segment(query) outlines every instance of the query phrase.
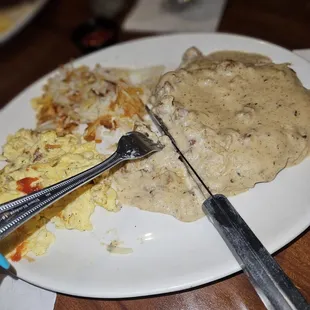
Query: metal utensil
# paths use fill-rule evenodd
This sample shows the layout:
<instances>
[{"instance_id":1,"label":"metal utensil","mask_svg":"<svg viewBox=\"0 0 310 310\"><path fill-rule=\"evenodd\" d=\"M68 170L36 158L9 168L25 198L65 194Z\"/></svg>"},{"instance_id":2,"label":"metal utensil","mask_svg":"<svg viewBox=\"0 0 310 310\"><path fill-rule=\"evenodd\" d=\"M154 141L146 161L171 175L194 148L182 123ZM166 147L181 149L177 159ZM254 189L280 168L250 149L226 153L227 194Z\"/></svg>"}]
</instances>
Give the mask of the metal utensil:
<instances>
[{"instance_id":1,"label":"metal utensil","mask_svg":"<svg viewBox=\"0 0 310 310\"><path fill-rule=\"evenodd\" d=\"M204 211L231 251L247 276L267 309L280 310L303 310L310 309L310 306L302 295L256 236L229 201L224 195L213 195L211 191L185 157L178 147L176 142L161 118L155 114L147 107L146 108L151 118L159 131L169 137L171 142L180 156L188 171L206 199L203 204ZM210 195L207 199L206 192Z\"/></svg>"},{"instance_id":2,"label":"metal utensil","mask_svg":"<svg viewBox=\"0 0 310 310\"><path fill-rule=\"evenodd\" d=\"M8 202L0 205L0 240L2 239L21 225L40 212L61 198L100 175L105 171L124 161L136 159L144 157L152 153L159 151L164 147L160 144L154 142L141 133L137 132L129 132L120 138L116 152L104 161L89 169L67 179L48 187L17 199Z\"/></svg>"}]
</instances>

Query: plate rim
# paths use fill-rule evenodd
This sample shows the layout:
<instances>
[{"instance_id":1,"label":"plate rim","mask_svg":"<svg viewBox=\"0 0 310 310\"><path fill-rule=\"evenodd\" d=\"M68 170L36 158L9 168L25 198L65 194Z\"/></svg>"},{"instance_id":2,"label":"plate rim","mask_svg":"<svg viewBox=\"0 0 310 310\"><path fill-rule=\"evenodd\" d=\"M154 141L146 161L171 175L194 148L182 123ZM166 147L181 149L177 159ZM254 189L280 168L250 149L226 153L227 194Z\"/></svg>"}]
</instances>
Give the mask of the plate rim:
<instances>
[{"instance_id":1,"label":"plate rim","mask_svg":"<svg viewBox=\"0 0 310 310\"><path fill-rule=\"evenodd\" d=\"M276 44L257 38L241 35L237 35L230 33L216 33L194 32L186 32L182 33L174 33L157 35L140 38L120 43L102 50L97 51L90 54L79 57L68 63L75 65L87 61L88 58L91 58L95 55L99 55L115 48L118 48L138 42L140 42L169 37L198 35L222 37L239 38L245 39L268 45L274 48L280 49L293 55L309 65L310 69L310 63L300 56L294 53L290 50ZM233 266L233 268L227 269L223 273L208 280L201 278L167 288L153 289L151 292L148 288L146 292L140 291L135 294L132 290L128 293L102 294L100 296L97 294L88 294L88 293L81 295L72 293L70 290L57 290L57 292L70 295L87 297L92 298L119 298L143 296L148 296L181 291L206 284L207 285L217 280L225 278L228 276L233 275L242 268ZM9 108L12 103L22 97L32 88L41 84L58 71L59 67L44 75L29 85L9 101L6 105L1 108L0 113L2 113ZM292 233L290 239L289 237L271 251L273 253L278 251L300 236L303 232L309 228L310 224L309 219L304 219L304 225ZM46 285L43 286L35 281L30 281L21 277L18 278L34 285L51 291L55 291L53 287Z\"/></svg>"}]
</instances>

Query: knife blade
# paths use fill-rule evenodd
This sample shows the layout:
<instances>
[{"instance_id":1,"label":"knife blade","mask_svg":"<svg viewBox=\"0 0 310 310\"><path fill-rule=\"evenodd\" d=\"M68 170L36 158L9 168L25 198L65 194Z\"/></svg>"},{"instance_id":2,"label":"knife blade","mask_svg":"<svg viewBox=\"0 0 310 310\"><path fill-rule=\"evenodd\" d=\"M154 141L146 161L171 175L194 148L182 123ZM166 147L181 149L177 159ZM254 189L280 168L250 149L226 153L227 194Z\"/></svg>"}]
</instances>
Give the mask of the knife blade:
<instances>
[{"instance_id":1,"label":"knife blade","mask_svg":"<svg viewBox=\"0 0 310 310\"><path fill-rule=\"evenodd\" d=\"M161 134L166 135L170 140L181 160L185 165L189 173L205 198L206 198L204 190L211 196L203 202L203 208L206 215L217 230L249 279L267 309L280 310L309 310L310 306L300 292L263 245L233 206L225 196L218 194L214 195L187 159L179 148L176 141L169 131L163 120L146 105L146 109L151 119Z\"/></svg>"},{"instance_id":2,"label":"knife blade","mask_svg":"<svg viewBox=\"0 0 310 310\"><path fill-rule=\"evenodd\" d=\"M190 163L179 148L176 141L170 133L167 127L164 123L162 119L157 115L146 105L145 107L151 119L160 133L167 136L171 142L179 156L180 156L180 160L184 163L187 170L197 185L200 190L200 191L206 199L206 195L204 194L204 190L212 197L213 195L211 191L207 185L204 182L196 171L192 166ZM199 182L195 180L195 176L198 180Z\"/></svg>"}]
</instances>

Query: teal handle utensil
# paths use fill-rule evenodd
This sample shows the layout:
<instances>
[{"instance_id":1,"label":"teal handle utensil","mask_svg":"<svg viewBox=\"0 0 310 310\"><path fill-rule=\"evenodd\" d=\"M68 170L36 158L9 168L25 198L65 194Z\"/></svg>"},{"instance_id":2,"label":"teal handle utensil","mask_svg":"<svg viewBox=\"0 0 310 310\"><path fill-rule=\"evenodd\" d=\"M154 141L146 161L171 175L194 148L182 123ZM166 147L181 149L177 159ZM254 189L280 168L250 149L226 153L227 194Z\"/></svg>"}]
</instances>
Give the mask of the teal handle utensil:
<instances>
[{"instance_id":1,"label":"teal handle utensil","mask_svg":"<svg viewBox=\"0 0 310 310\"><path fill-rule=\"evenodd\" d=\"M1 267L7 270L10 268L10 264L6 258L1 254L0 255L0 267Z\"/></svg>"}]
</instances>

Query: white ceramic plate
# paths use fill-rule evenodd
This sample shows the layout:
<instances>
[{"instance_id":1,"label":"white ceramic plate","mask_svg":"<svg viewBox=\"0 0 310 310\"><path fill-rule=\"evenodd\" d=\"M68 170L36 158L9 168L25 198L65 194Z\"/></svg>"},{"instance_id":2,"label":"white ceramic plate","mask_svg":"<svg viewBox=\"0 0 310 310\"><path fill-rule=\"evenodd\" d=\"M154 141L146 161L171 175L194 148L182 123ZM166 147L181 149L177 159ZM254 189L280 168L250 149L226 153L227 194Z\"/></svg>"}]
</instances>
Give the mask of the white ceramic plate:
<instances>
[{"instance_id":1,"label":"white ceramic plate","mask_svg":"<svg viewBox=\"0 0 310 310\"><path fill-rule=\"evenodd\" d=\"M13 26L11 27L6 31L2 33L0 33L0 44L5 42L7 41L15 35L27 25L36 15L43 7L47 2L49 0L36 0L32 5L31 9L24 14L19 18L17 18Z\"/></svg>"},{"instance_id":2,"label":"white ceramic plate","mask_svg":"<svg viewBox=\"0 0 310 310\"><path fill-rule=\"evenodd\" d=\"M213 227L206 218L192 223L182 223L170 216L140 211L135 208L124 208L118 213L110 213L98 207L92 217L94 228L92 232L82 232L63 230L56 230L56 241L45 256L36 258L35 262L29 263L26 259L14 264L19 277L34 284L54 291L81 296L115 298L163 293L189 288L215 280L241 269ZM230 200L271 253L276 251L297 236L310 225L310 160L306 160L299 165L282 171L273 182L258 185L253 189ZM121 66L139 67L164 64L171 68L177 66L185 49L194 45L205 53L230 49L264 54L270 57L276 62L291 62L294 69L306 87L310 88L310 64L306 61L287 50L266 42L250 38L224 34L182 34L155 37L134 41L109 48L77 60L76 64L94 65L99 62L104 66ZM4 143L6 136L22 127L31 128L35 126L35 117L29 103L30 99L40 94L42 86L47 77L45 77L18 95L0 114L0 143ZM115 255L108 253L102 243L117 238L124 242L124 246L133 248L133 253L129 255Z\"/></svg>"}]
</instances>

